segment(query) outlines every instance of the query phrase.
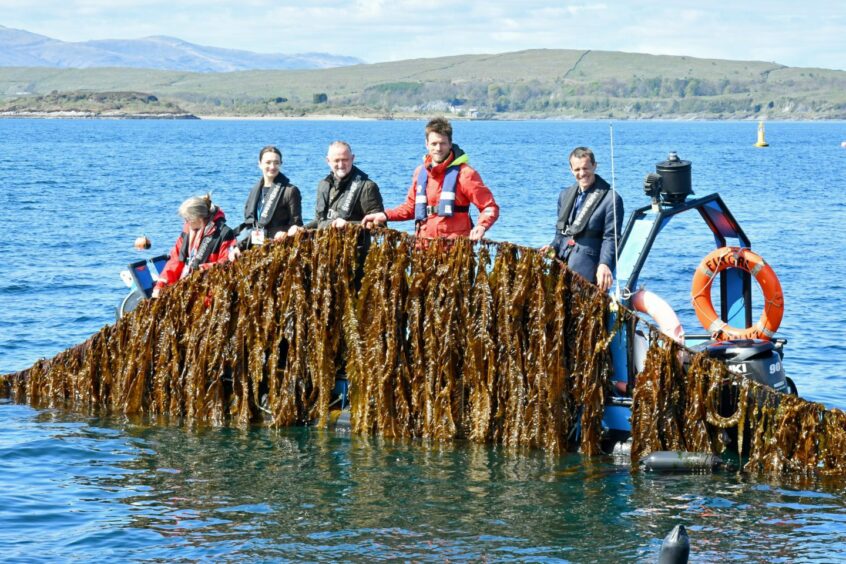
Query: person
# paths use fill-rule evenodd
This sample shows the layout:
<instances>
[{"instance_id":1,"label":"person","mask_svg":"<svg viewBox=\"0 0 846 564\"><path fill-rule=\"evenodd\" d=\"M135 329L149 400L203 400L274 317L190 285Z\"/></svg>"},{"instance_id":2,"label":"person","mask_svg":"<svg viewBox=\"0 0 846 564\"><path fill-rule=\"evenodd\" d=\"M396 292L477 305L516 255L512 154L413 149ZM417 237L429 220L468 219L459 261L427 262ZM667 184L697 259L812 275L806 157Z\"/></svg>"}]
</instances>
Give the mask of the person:
<instances>
[{"instance_id":1,"label":"person","mask_svg":"<svg viewBox=\"0 0 846 564\"><path fill-rule=\"evenodd\" d=\"M422 164L415 169L411 185L404 203L388 211L371 213L363 217L362 224L366 227L391 221L415 220L417 236L423 238L443 238L467 237L475 241L481 239L499 217L499 208L490 190L483 182L478 172L468 165L468 156L452 140L452 126L446 118L438 117L429 121L425 129L427 153ZM479 211L478 224L474 226L469 213L471 202Z\"/></svg>"},{"instance_id":2,"label":"person","mask_svg":"<svg viewBox=\"0 0 846 564\"><path fill-rule=\"evenodd\" d=\"M244 243L244 248L262 244L268 239L278 240L284 238L292 226L302 226L301 197L299 189L281 172L282 160L282 153L277 147L270 145L262 148L259 154L258 166L262 173L262 177L251 190L246 202L244 212L244 221L238 229L238 234L245 229L251 229L250 236Z\"/></svg>"},{"instance_id":3,"label":"person","mask_svg":"<svg viewBox=\"0 0 846 564\"><path fill-rule=\"evenodd\" d=\"M334 141L328 148L326 160L331 172L318 183L315 215L315 219L307 224L307 228L324 228L330 226L343 229L350 221L359 222L368 214L384 212L383 200L378 185L354 164L355 157L349 144L344 141Z\"/></svg>"},{"instance_id":4,"label":"person","mask_svg":"<svg viewBox=\"0 0 846 564\"><path fill-rule=\"evenodd\" d=\"M596 173L596 161L592 149L577 146L569 155L569 165L576 182L560 192L558 200L558 216L555 236L551 244L541 248L542 253L554 251L557 257L567 263L570 269L597 285L604 292L611 287L616 260L615 246L621 233L623 218L623 199L610 188L609 184Z\"/></svg>"},{"instance_id":5,"label":"person","mask_svg":"<svg viewBox=\"0 0 846 564\"><path fill-rule=\"evenodd\" d=\"M228 262L228 250L236 245L235 234L226 224L225 214L220 208L212 203L211 196L207 195L200 197L195 196L187 199L180 205L178 213L185 221L183 229L170 253L168 261L160 274L152 293L152 298L157 298L164 287L171 285L198 269L205 269L214 264Z\"/></svg>"},{"instance_id":6,"label":"person","mask_svg":"<svg viewBox=\"0 0 846 564\"><path fill-rule=\"evenodd\" d=\"M334 141L329 145L326 160L331 172L319 182L317 190L315 219L308 223L305 227L322 229L329 227L344 229L349 222L360 222L366 214L384 212L383 202L378 185L354 164L355 157L349 144L344 141ZM371 242L369 231L363 230L358 236L356 248L356 268L354 280L356 289L359 289L363 276L363 267ZM297 228L292 226L289 235L295 234Z\"/></svg>"}]
</instances>

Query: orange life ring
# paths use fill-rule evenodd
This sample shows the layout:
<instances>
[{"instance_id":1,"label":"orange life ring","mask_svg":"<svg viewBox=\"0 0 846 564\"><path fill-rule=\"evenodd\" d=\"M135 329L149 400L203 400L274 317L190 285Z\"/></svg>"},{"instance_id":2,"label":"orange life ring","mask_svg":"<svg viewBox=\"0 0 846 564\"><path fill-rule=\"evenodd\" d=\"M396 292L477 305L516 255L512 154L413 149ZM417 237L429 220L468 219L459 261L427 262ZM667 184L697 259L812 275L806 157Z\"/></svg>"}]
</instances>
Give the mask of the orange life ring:
<instances>
[{"instance_id":1,"label":"orange life ring","mask_svg":"<svg viewBox=\"0 0 846 564\"><path fill-rule=\"evenodd\" d=\"M770 340L777 330L782 320L784 309L784 300L780 283L773 269L758 255L747 248L733 247L723 247L715 250L707 255L698 266L693 277L691 296L696 314L702 326L718 339L733 340L760 338ZM764 299L764 310L757 323L744 329L735 328L724 322L716 313L712 304L710 292L712 283L717 274L728 268L739 268L748 272L754 277L761 289Z\"/></svg>"}]
</instances>

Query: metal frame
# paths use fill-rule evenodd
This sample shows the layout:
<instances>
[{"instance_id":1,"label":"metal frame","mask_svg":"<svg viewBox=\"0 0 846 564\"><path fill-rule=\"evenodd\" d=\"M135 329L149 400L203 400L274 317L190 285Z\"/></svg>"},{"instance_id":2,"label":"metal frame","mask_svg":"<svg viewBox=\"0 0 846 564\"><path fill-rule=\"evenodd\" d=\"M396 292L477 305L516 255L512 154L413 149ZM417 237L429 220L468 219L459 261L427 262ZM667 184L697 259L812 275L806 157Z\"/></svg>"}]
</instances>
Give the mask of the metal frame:
<instances>
[{"instance_id":1,"label":"metal frame","mask_svg":"<svg viewBox=\"0 0 846 564\"><path fill-rule=\"evenodd\" d=\"M736 240L739 247L751 247L750 241L720 196L716 193L677 204L661 203L638 208L630 216L622 235L616 275L622 289L621 303L630 308L630 296L637 288L638 279L655 242L661 232L676 215L696 210L714 237L716 248L727 246L729 238ZM720 273L721 318L736 326L750 326L752 321L751 274L737 269L729 269ZM630 342L633 326L627 325L626 330L615 336L611 343L614 371L617 380L626 380L633 386L633 374Z\"/></svg>"}]
</instances>

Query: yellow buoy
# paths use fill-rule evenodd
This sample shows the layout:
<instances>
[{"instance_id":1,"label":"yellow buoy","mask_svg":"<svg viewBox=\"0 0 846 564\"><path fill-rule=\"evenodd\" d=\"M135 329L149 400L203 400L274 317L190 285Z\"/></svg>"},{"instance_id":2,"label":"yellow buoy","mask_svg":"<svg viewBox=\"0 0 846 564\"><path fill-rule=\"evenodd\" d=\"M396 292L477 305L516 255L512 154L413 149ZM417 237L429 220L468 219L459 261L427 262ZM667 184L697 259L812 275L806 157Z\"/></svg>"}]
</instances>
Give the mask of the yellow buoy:
<instances>
[{"instance_id":1,"label":"yellow buoy","mask_svg":"<svg viewBox=\"0 0 846 564\"><path fill-rule=\"evenodd\" d=\"M758 132L757 141L754 146L757 147L767 147L769 146L765 139L764 121L759 121L758 128Z\"/></svg>"}]
</instances>

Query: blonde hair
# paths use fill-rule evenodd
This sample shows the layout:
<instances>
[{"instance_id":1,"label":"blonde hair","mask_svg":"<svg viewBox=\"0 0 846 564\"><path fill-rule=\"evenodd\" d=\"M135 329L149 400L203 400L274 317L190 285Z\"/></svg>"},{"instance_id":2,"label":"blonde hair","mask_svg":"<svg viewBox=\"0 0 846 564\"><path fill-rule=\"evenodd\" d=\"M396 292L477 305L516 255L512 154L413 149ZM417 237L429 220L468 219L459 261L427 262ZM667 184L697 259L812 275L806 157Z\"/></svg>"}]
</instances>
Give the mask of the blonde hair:
<instances>
[{"instance_id":1,"label":"blonde hair","mask_svg":"<svg viewBox=\"0 0 846 564\"><path fill-rule=\"evenodd\" d=\"M185 220L200 219L207 219L213 215L217 210L217 206L212 203L211 194L209 193L203 196L193 196L184 201L180 206L177 213Z\"/></svg>"}]
</instances>

